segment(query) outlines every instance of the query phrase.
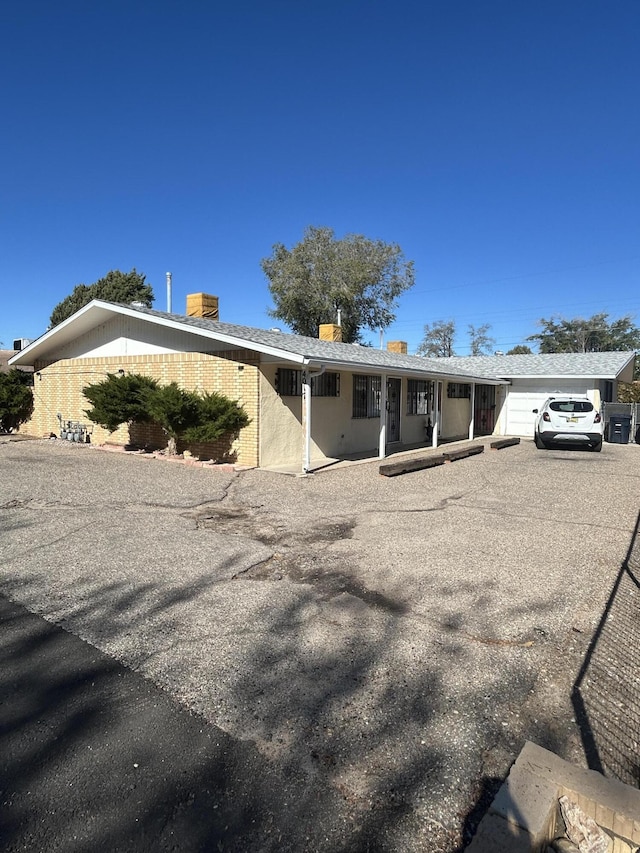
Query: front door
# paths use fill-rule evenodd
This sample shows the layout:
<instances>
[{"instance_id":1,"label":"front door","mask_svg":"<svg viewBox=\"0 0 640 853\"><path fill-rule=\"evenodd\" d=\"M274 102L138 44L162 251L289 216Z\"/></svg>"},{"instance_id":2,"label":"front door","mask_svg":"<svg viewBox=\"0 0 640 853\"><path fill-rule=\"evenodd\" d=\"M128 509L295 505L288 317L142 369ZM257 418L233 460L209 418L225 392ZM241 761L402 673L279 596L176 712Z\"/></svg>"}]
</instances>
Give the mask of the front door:
<instances>
[{"instance_id":1,"label":"front door","mask_svg":"<svg viewBox=\"0 0 640 853\"><path fill-rule=\"evenodd\" d=\"M401 387L401 380L397 378L387 378L387 414L386 427L387 443L393 443L400 441L400 409Z\"/></svg>"},{"instance_id":2,"label":"front door","mask_svg":"<svg viewBox=\"0 0 640 853\"><path fill-rule=\"evenodd\" d=\"M492 435L495 425L496 393L496 386L481 385L476 385L474 399L474 436Z\"/></svg>"}]
</instances>

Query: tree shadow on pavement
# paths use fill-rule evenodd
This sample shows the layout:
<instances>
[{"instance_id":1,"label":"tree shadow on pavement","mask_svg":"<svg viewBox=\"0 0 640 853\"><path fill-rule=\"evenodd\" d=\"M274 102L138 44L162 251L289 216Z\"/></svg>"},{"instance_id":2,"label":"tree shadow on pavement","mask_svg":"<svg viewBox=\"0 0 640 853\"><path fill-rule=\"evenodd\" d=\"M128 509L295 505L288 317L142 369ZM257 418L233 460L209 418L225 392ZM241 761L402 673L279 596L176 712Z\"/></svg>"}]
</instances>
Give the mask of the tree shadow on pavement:
<instances>
[{"instance_id":1,"label":"tree shadow on pavement","mask_svg":"<svg viewBox=\"0 0 640 853\"><path fill-rule=\"evenodd\" d=\"M451 804L470 801L479 772L477 748L464 742L480 729L489 744L514 752L499 721L491 715L502 699L486 695L470 681L461 696L450 695L431 651L411 647L412 624L392 602L373 597L368 603L347 593L320 600L312 584L296 583L275 605L270 598L259 633L251 638L248 654L235 657L236 675L226 687L237 716L236 724L221 728L186 710L158 687L87 643L4 599L0 658L0 691L14 699L2 705L3 849L87 850L274 851L366 852L423 849L445 853L457 848L463 812L452 823ZM77 619L102 637L118 635L124 625L164 636L179 627L173 605L211 592L212 580L203 578L182 588L112 583L83 590ZM509 701L522 702L529 686L520 676L518 657L511 654L502 666L501 681ZM446 666L465 666L464 645L453 638L435 650ZM177 660L174 666L206 673L216 691L216 661ZM414 664L399 667L398 646ZM29 595L24 578L20 589L22 600ZM175 695L175 684L156 681ZM239 584L264 585L264 581L239 580ZM76 633L73 617L67 626Z\"/></svg>"}]
</instances>

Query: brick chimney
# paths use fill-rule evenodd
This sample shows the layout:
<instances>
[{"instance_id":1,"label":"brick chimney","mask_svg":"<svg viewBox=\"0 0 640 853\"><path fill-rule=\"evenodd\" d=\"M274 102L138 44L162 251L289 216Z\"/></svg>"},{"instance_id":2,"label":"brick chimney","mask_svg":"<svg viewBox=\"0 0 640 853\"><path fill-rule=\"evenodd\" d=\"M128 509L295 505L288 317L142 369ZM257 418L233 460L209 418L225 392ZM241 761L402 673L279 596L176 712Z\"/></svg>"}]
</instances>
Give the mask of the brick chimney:
<instances>
[{"instance_id":1,"label":"brick chimney","mask_svg":"<svg viewBox=\"0 0 640 853\"><path fill-rule=\"evenodd\" d=\"M204 293L196 293L192 294L188 294L186 300L186 315L192 317L197 317L215 320L219 320L218 301L218 297L216 296Z\"/></svg>"},{"instance_id":2,"label":"brick chimney","mask_svg":"<svg viewBox=\"0 0 640 853\"><path fill-rule=\"evenodd\" d=\"M319 324L319 339L325 341L342 342L342 326L335 324Z\"/></svg>"},{"instance_id":3,"label":"brick chimney","mask_svg":"<svg viewBox=\"0 0 640 853\"><path fill-rule=\"evenodd\" d=\"M390 352L400 354L407 354L408 349L407 342L401 341L389 341L387 344L387 350Z\"/></svg>"}]
</instances>

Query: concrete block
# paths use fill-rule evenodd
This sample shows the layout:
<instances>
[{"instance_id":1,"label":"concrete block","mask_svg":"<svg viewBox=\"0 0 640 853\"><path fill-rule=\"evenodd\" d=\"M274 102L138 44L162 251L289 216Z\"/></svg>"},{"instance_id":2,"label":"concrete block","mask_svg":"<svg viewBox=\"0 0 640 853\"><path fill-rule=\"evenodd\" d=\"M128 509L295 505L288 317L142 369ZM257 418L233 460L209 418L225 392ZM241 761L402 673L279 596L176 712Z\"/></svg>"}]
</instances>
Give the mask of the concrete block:
<instances>
[{"instance_id":1,"label":"concrete block","mask_svg":"<svg viewBox=\"0 0 640 853\"><path fill-rule=\"evenodd\" d=\"M512 823L505 822L500 816L489 814L482 820L472 841L466 849L466 853L529 853L533 850L531 837L526 830Z\"/></svg>"}]
</instances>

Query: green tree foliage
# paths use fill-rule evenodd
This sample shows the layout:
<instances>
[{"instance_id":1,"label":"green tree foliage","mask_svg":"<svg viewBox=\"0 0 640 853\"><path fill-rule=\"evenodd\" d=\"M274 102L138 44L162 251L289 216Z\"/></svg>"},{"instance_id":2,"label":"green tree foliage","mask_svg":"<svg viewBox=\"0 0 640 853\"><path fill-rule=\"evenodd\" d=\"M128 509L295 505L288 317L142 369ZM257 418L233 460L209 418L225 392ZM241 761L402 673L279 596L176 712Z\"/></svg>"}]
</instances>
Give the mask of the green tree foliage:
<instances>
[{"instance_id":1,"label":"green tree foliage","mask_svg":"<svg viewBox=\"0 0 640 853\"><path fill-rule=\"evenodd\" d=\"M145 283L146 276L139 273L134 268L128 273L124 273L118 270L112 270L104 277L90 285L80 284L76 286L71 294L55 306L50 317L50 328L57 325L94 299L101 299L107 301L128 304L135 301L140 302L147 307L152 307L154 297L152 286Z\"/></svg>"},{"instance_id":2,"label":"green tree foliage","mask_svg":"<svg viewBox=\"0 0 640 853\"><path fill-rule=\"evenodd\" d=\"M200 394L182 389L174 382L161 387L154 379L138 374L115 375L110 373L104 381L84 387L83 392L93 407L84 412L92 422L97 423L112 432L124 423L153 421L158 424L168 437L168 452L175 455L177 439L181 438L190 443L203 443L213 441L225 435L236 433L250 422L243 408L236 402L216 393Z\"/></svg>"},{"instance_id":3,"label":"green tree foliage","mask_svg":"<svg viewBox=\"0 0 640 853\"><path fill-rule=\"evenodd\" d=\"M478 356L486 354L495 346L495 339L487 334L491 328L490 324L483 324L477 327L469 323L468 331L470 342L470 354L473 356Z\"/></svg>"},{"instance_id":4,"label":"green tree foliage","mask_svg":"<svg viewBox=\"0 0 640 853\"><path fill-rule=\"evenodd\" d=\"M112 432L125 423L150 421L147 408L149 394L157 389L158 383L149 377L138 374L126 374L122 375L108 374L104 381L87 386L83 390L84 396L93 406L84 412L91 421Z\"/></svg>"},{"instance_id":5,"label":"green tree foliage","mask_svg":"<svg viewBox=\"0 0 640 853\"><path fill-rule=\"evenodd\" d=\"M640 381L635 381L631 383L626 383L618 382L618 402L631 403L636 403L640 402Z\"/></svg>"},{"instance_id":6,"label":"green tree foliage","mask_svg":"<svg viewBox=\"0 0 640 853\"><path fill-rule=\"evenodd\" d=\"M570 320L563 318L539 319L538 324L542 330L527 339L539 342L540 353L584 352L629 351L640 351L640 328L634 325L631 315L626 315L616 320L609 320L609 313L602 312L587 319L575 318ZM640 377L640 357L636 355L634 376Z\"/></svg>"},{"instance_id":7,"label":"green tree foliage","mask_svg":"<svg viewBox=\"0 0 640 853\"><path fill-rule=\"evenodd\" d=\"M452 319L448 321L438 321L424 326L424 337L417 349L417 354L426 357L447 357L454 356L455 352L453 346L455 335L455 323Z\"/></svg>"},{"instance_id":8,"label":"green tree foliage","mask_svg":"<svg viewBox=\"0 0 640 853\"><path fill-rule=\"evenodd\" d=\"M0 432L10 432L16 429L30 418L34 408L32 387L33 379L33 374L17 369L13 369L6 373L0 373Z\"/></svg>"},{"instance_id":9,"label":"green tree foliage","mask_svg":"<svg viewBox=\"0 0 640 853\"><path fill-rule=\"evenodd\" d=\"M353 234L337 239L332 228L311 226L306 229L302 240L290 250L280 243L274 245L272 255L261 260L261 266L269 282L269 288L275 307L269 311L270 316L285 322L298 334L317 338L319 324L335 323L340 308L343 342L360 341L360 329L367 328L373 330L386 329L395 319L394 309L399 296L414 285L413 262L407 261L398 245Z\"/></svg>"},{"instance_id":10,"label":"green tree foliage","mask_svg":"<svg viewBox=\"0 0 640 853\"><path fill-rule=\"evenodd\" d=\"M515 346L507 352L507 355L522 354L533 354L533 352L529 346L522 344L520 344Z\"/></svg>"},{"instance_id":11,"label":"green tree foliage","mask_svg":"<svg viewBox=\"0 0 640 853\"><path fill-rule=\"evenodd\" d=\"M176 451L176 442L181 433L199 423L200 412L198 395L180 388L175 381L168 385L157 388L147 399L147 411L151 420L158 423L168 437L168 451L172 456Z\"/></svg>"},{"instance_id":12,"label":"green tree foliage","mask_svg":"<svg viewBox=\"0 0 640 853\"><path fill-rule=\"evenodd\" d=\"M214 392L209 394L205 393L202 397L198 397L199 421L196 425L188 428L182 433L182 438L189 443L204 443L214 441L222 436L234 434L250 423L250 419L242 407L236 402Z\"/></svg>"},{"instance_id":13,"label":"green tree foliage","mask_svg":"<svg viewBox=\"0 0 640 853\"><path fill-rule=\"evenodd\" d=\"M632 317L627 315L616 320L609 320L608 313L598 313L587 319L580 318L568 319L560 317L548 319L540 319L538 323L542 331L528 337L529 340L538 342L540 353L623 351L630 351L640 348L640 329L633 324Z\"/></svg>"}]
</instances>

